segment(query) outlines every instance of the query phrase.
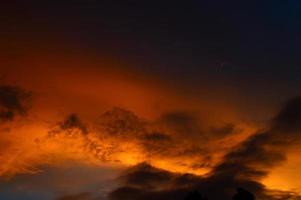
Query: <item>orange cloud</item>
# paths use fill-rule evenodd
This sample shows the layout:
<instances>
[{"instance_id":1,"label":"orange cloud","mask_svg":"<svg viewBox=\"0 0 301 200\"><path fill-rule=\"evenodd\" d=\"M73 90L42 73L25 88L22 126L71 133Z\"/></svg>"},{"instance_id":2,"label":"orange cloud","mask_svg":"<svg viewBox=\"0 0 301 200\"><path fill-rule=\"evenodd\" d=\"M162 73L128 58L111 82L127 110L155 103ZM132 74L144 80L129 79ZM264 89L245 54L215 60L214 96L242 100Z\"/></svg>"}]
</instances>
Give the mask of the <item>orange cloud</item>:
<instances>
[{"instance_id":1,"label":"orange cloud","mask_svg":"<svg viewBox=\"0 0 301 200\"><path fill-rule=\"evenodd\" d=\"M95 166L107 163L113 166L128 166L135 165L141 162L147 162L156 167L173 172L190 173L201 175L208 173L218 164L226 153L257 130L263 127L261 123L246 120L245 114L231 102L224 101L224 93L218 94L212 100L212 94L204 95L196 95L176 86L169 86L162 78L150 77L145 74L132 71L129 66L124 66L116 62L98 58L91 58L81 55L64 57L34 52L30 52L27 56L18 57L13 61L6 61L7 67L2 68L4 76L2 82L6 84L19 85L27 91L31 91L33 96L33 105L27 116L21 116L13 121L1 124L1 130L0 143L2 144L0 160L3 164L0 168L0 174L4 176L10 176L20 173L35 173L40 171L42 165L57 166L65 165L70 160L75 160L85 164ZM200 90L207 89L213 86L200 86ZM274 186L271 182L266 181L267 185Z\"/></svg>"}]
</instances>

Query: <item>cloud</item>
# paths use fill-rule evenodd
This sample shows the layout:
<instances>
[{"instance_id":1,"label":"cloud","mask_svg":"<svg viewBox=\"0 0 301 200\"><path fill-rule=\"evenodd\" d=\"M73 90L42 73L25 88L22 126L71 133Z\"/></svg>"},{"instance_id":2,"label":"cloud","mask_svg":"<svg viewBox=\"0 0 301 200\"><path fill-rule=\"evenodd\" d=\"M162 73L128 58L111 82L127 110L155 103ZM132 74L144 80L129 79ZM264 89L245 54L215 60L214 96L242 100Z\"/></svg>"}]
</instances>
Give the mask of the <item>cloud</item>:
<instances>
[{"instance_id":1,"label":"cloud","mask_svg":"<svg viewBox=\"0 0 301 200\"><path fill-rule=\"evenodd\" d=\"M17 159L23 161L23 157L28 156L20 167L39 169L41 165L55 165L69 159L97 165L105 163L114 164L120 164L124 166L133 165L143 162L148 162L157 167L175 172L205 173L214 166L216 162L215 153L219 150L215 149L210 149L210 142L226 137L235 133L236 125L212 124L205 126L205 122L200 120L196 115L188 112L173 112L164 114L156 119L152 120L143 119L132 112L121 108L114 108L103 113L94 121L88 120L74 113L69 114L53 123L50 128L42 131L47 131L45 135L39 134L36 130L37 135L30 144L30 149L33 153L27 156L26 151L22 151L22 146L18 147L25 155ZM218 145L220 152L224 145ZM14 162L8 166L16 165ZM216 127L213 132L212 127ZM221 131L227 133L220 134ZM214 136L209 136L212 134L217 134ZM18 173L15 169L13 173ZM31 163L32 160L36 161Z\"/></svg>"},{"instance_id":2,"label":"cloud","mask_svg":"<svg viewBox=\"0 0 301 200\"><path fill-rule=\"evenodd\" d=\"M247 178L254 176L260 178L266 175L270 168L280 164L280 163L286 159L286 149L290 147L291 145L296 144L300 141L301 137L301 97L296 97L288 102L273 119L270 128L264 132L256 134L250 137L235 149L227 154L221 164L215 167L213 173L226 174L230 174L244 176Z\"/></svg>"},{"instance_id":3,"label":"cloud","mask_svg":"<svg viewBox=\"0 0 301 200\"><path fill-rule=\"evenodd\" d=\"M212 135L217 137L222 138L227 136L238 132L242 130L236 130L238 129L234 126L236 125L232 123L228 123L226 124L225 124L219 127L212 127L211 130L213 134Z\"/></svg>"},{"instance_id":4,"label":"cloud","mask_svg":"<svg viewBox=\"0 0 301 200\"><path fill-rule=\"evenodd\" d=\"M233 123L219 124L208 124L195 113L183 112L173 112L165 113L157 119L153 120L146 120L139 117L133 112L119 108L115 108L104 113L99 119L97 124L99 133L104 134L108 137L118 140L124 143L129 141L136 144L136 145L146 156L154 158L159 155L162 158L181 158L197 157L199 158L203 155L209 161L207 154L210 154L208 146L210 142L220 140L237 133L242 130L237 128ZM194 168L196 166L194 162Z\"/></svg>"},{"instance_id":5,"label":"cloud","mask_svg":"<svg viewBox=\"0 0 301 200\"><path fill-rule=\"evenodd\" d=\"M166 183L167 184L174 178L173 174L165 170L160 170L155 168L151 166L146 163L141 163L130 169L120 178L125 182L125 184L132 187L145 188L153 188L155 189L159 187L166 187Z\"/></svg>"},{"instance_id":6,"label":"cloud","mask_svg":"<svg viewBox=\"0 0 301 200\"><path fill-rule=\"evenodd\" d=\"M269 190L260 182L269 172L274 167L279 165L285 160L287 150L290 146L298 143L301 138L301 97L296 97L288 102L273 119L269 128L265 131L252 135L224 156L223 160L212 169L210 173L205 176L198 176L173 173L155 168L146 164L138 165L133 172L127 174L122 178L127 180L122 182L125 185L112 192L110 198L114 200L128 199L135 200L144 200L153 199L157 200L166 199L182 199L191 191L198 190L205 194L210 200L229 199L234 195L236 187L243 187L255 194L260 199L297 199L301 198L298 194L288 191Z\"/></svg>"},{"instance_id":7,"label":"cloud","mask_svg":"<svg viewBox=\"0 0 301 200\"><path fill-rule=\"evenodd\" d=\"M154 199L159 200L168 199L183 200L188 195L190 191L197 189L205 189L206 185L206 191L210 191L211 183L204 178L189 174L184 174L172 173L166 170L158 169L144 163L138 165L132 169L133 171L122 176L123 186L113 191L110 195L110 199L115 200L125 199L140 200L146 199L144 200Z\"/></svg>"},{"instance_id":8,"label":"cloud","mask_svg":"<svg viewBox=\"0 0 301 200\"><path fill-rule=\"evenodd\" d=\"M145 163L141 163L125 172L125 174L121 176L121 180L125 186L119 188L115 190L110 194L109 198L113 200L126 199L139 200L146 199L144 200L155 199L184 199L186 195L194 185L200 181L199 177L193 175L172 173L166 170L159 169Z\"/></svg>"},{"instance_id":9,"label":"cloud","mask_svg":"<svg viewBox=\"0 0 301 200\"><path fill-rule=\"evenodd\" d=\"M111 110L107 111L101 115L101 116L98 122L102 130L100 130L104 133L110 134L110 136L115 137L126 137L130 138L132 137L136 137L141 134L142 134L146 131L145 128L145 124L142 119L140 119L137 115L130 111L120 108L115 107Z\"/></svg>"},{"instance_id":10,"label":"cloud","mask_svg":"<svg viewBox=\"0 0 301 200\"><path fill-rule=\"evenodd\" d=\"M88 129L87 127L78 116L78 115L73 113L73 114L68 115L64 120L58 123L58 128L57 126L55 130L50 131L50 133L53 133L61 131L65 131L69 133L70 133L75 130L79 130L82 134L88 134Z\"/></svg>"},{"instance_id":11,"label":"cloud","mask_svg":"<svg viewBox=\"0 0 301 200\"><path fill-rule=\"evenodd\" d=\"M299 96L289 101L280 112L273 120L273 125L272 130L278 132L290 131L290 135L291 135L295 133L299 135L300 135L301 125L301 96Z\"/></svg>"},{"instance_id":12,"label":"cloud","mask_svg":"<svg viewBox=\"0 0 301 200\"><path fill-rule=\"evenodd\" d=\"M31 92L27 92L20 88L15 86L5 85L1 85L0 88L0 122L10 121L14 119L16 116L21 115L21 116L26 114L29 105L29 101L31 96Z\"/></svg>"},{"instance_id":13,"label":"cloud","mask_svg":"<svg viewBox=\"0 0 301 200\"><path fill-rule=\"evenodd\" d=\"M46 163L51 166L52 162L44 159L56 154L63 159L71 158L86 163L117 163L134 165L140 162L146 162L126 171L120 178L122 186L111 193L110 198L114 200L125 199L138 200L159 199L182 199L191 191L198 190L213 200L224 198L231 198L239 186L248 189L261 199L276 199L276 195L282 198L286 196L297 197L294 193L283 191L268 190L260 181L268 174L271 169L285 161L286 152L289 147L300 141L301 103L301 98L299 97L288 102L283 108L273 119L269 127L264 130L249 137L237 146L226 152L222 159L216 161L214 157L216 152L224 150L222 145L208 145L236 134L240 131L234 123L217 123L211 124L194 114L187 112L174 112L166 113L154 120L147 120L139 117L133 112L119 108L115 108L104 113L97 119L96 123L92 122L88 123L76 114L71 114L60 120L44 139L40 139L38 145L40 149L25 160L34 160L33 166L29 164L23 166L36 167ZM210 172L203 176L184 174L182 172L191 172L195 174L201 169L206 169ZM16 161L23 161L21 156ZM150 162L151 166L145 163Z\"/></svg>"},{"instance_id":14,"label":"cloud","mask_svg":"<svg viewBox=\"0 0 301 200\"><path fill-rule=\"evenodd\" d=\"M114 200L128 199L135 200L161 200L165 199L182 200L189 195L190 192L195 190L200 191L203 195L207 196L209 200L227 199L231 199L236 192L236 187L243 187L255 194L260 199L266 199L270 200L275 199L287 199L288 196L290 199L301 198L296 193L287 191L268 190L265 186L258 182L252 180L232 179L232 177L216 176L203 177L190 174L186 174L172 173L165 170L158 169L144 163L136 166L134 171L123 176L121 180L124 185L111 192L109 199Z\"/></svg>"}]
</instances>

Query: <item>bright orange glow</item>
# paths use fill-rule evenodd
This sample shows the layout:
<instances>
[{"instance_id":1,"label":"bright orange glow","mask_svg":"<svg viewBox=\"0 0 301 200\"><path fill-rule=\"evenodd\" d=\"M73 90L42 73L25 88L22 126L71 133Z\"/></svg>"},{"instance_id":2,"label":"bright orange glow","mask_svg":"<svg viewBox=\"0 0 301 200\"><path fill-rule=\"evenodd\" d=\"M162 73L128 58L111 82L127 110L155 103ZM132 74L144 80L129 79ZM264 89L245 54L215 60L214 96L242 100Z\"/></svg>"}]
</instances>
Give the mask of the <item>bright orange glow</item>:
<instances>
[{"instance_id":1,"label":"bright orange glow","mask_svg":"<svg viewBox=\"0 0 301 200\"><path fill-rule=\"evenodd\" d=\"M269 175L263 182L267 187L275 189L280 189L297 192L300 193L301 191L301 176L299 172L300 171L301 161L300 155L301 151L300 147L292 147L294 148L288 155L288 160L280 166L271 171Z\"/></svg>"}]
</instances>

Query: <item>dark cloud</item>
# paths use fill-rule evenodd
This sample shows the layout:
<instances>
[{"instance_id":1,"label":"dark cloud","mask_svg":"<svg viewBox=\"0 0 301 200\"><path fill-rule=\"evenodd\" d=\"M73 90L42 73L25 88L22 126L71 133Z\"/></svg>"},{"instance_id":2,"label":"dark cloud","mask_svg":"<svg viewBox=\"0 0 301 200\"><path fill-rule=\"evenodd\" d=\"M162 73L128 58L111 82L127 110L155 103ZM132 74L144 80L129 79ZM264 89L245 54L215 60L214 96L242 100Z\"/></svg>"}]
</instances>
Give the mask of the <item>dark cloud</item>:
<instances>
[{"instance_id":1,"label":"dark cloud","mask_svg":"<svg viewBox=\"0 0 301 200\"><path fill-rule=\"evenodd\" d=\"M47 136L43 139L37 141L40 143L45 142L49 139L55 139L60 136L66 136L65 140L79 139L81 142L81 149L87 156L91 156L95 158L104 162L111 160L111 154L119 150L113 146L109 147L104 147L104 146L101 140L93 139L89 137L91 133L87 124L82 121L80 117L76 114L70 114L61 121L56 124L54 128L49 131ZM67 141L61 140L62 143Z\"/></svg>"},{"instance_id":2,"label":"dark cloud","mask_svg":"<svg viewBox=\"0 0 301 200\"><path fill-rule=\"evenodd\" d=\"M213 134L212 135L217 137L220 138L236 133L240 132L242 130L236 130L238 129L234 126L236 125L232 123L228 123L224 125L219 127L212 127L211 130Z\"/></svg>"},{"instance_id":3,"label":"dark cloud","mask_svg":"<svg viewBox=\"0 0 301 200\"><path fill-rule=\"evenodd\" d=\"M265 199L269 200L276 199L296 199L300 197L294 192L279 191L275 190L269 190L262 184L256 181L244 179L233 179L232 175L226 176L213 175L215 176L202 177L189 174L181 174L173 173L163 170L157 169L153 167L143 164L143 166L139 165L130 173L122 177L124 185L121 187L115 190L110 194L109 199L114 200L128 199L135 200L183 200L188 196L190 192L195 190L200 191L203 195L207 196L209 200L230 199L233 197L236 192L236 188L241 187L245 188L255 194L258 199Z\"/></svg>"},{"instance_id":4,"label":"dark cloud","mask_svg":"<svg viewBox=\"0 0 301 200\"><path fill-rule=\"evenodd\" d=\"M122 136L127 137L131 137L139 135L145 131L144 122L137 116L134 113L124 109L116 107L106 112L100 117L99 122L100 125L104 132L110 134L111 136L118 137Z\"/></svg>"},{"instance_id":5,"label":"dark cloud","mask_svg":"<svg viewBox=\"0 0 301 200\"><path fill-rule=\"evenodd\" d=\"M152 199L159 200L167 199L180 200L192 190L198 190L205 194L210 200L229 199L235 194L236 187L242 187L247 189L253 193L260 199L297 199L301 197L293 192L269 190L259 181L268 174L271 169L285 161L287 148L301 139L301 97L297 97L286 104L274 118L270 127L265 131L255 134L250 137L224 156L224 159L217 165L212 170L207 176L202 177L191 175L184 175L172 173L154 168L145 164L137 166L134 172L128 173L125 177L124 186L112 192L110 196L112 200L126 199L137 200L145 200ZM182 121L182 117L176 119Z\"/></svg>"},{"instance_id":6,"label":"dark cloud","mask_svg":"<svg viewBox=\"0 0 301 200\"><path fill-rule=\"evenodd\" d=\"M215 184L224 187L232 183L232 186L239 185L249 188L255 192L259 197L263 198L270 195L269 191L264 186L259 183L260 180L268 174L272 167L280 165L286 158L287 148L301 140L301 126L297 124L301 119L301 97L296 97L288 102L273 119L270 128L262 133L258 133L250 137L236 148L225 155L224 160L213 169L211 173L210 178L215 181ZM282 196L288 195L289 193L282 192ZM224 184L219 184L224 182Z\"/></svg>"},{"instance_id":7,"label":"dark cloud","mask_svg":"<svg viewBox=\"0 0 301 200\"><path fill-rule=\"evenodd\" d=\"M125 199L138 200L148 200L152 199L159 200L164 199L183 200L192 190L198 190L205 194L210 199L230 199L235 192L235 188L241 184L253 189L259 187L260 190L263 186L255 182L250 181L248 182L231 182L214 177L205 178L189 174L181 174L173 173L163 170L157 169L151 166L144 164L140 164L131 172L122 177L124 181L124 186L119 188L111 193L110 199L115 200Z\"/></svg>"},{"instance_id":8,"label":"dark cloud","mask_svg":"<svg viewBox=\"0 0 301 200\"><path fill-rule=\"evenodd\" d=\"M160 142L161 141L169 141L175 138L202 140L220 139L232 134L239 132L234 123L218 124L205 125L209 123L198 116L201 113L177 112L164 113L161 117L153 121L149 121L141 118L132 112L121 108L115 108L104 113L100 118L98 122L102 132L109 134L113 137L134 138L138 138L143 140Z\"/></svg>"},{"instance_id":9,"label":"dark cloud","mask_svg":"<svg viewBox=\"0 0 301 200\"><path fill-rule=\"evenodd\" d=\"M289 101L276 117L275 118L274 117L272 130L277 132L282 131L288 131L292 134L293 133L301 134L297 132L300 132L301 128L301 96L299 96Z\"/></svg>"},{"instance_id":10,"label":"dark cloud","mask_svg":"<svg viewBox=\"0 0 301 200\"><path fill-rule=\"evenodd\" d=\"M172 112L170 113L165 113L162 117L161 115L160 122L158 123L162 123L169 127L172 127L173 131L179 135L184 137L191 136L201 136L203 132L202 127L200 123L200 121L196 116L191 113L183 112Z\"/></svg>"},{"instance_id":11,"label":"dark cloud","mask_svg":"<svg viewBox=\"0 0 301 200\"><path fill-rule=\"evenodd\" d=\"M142 136L144 137L142 138L148 141L167 141L171 140L171 137L167 135L161 133L157 133L155 132L153 133Z\"/></svg>"},{"instance_id":12,"label":"dark cloud","mask_svg":"<svg viewBox=\"0 0 301 200\"><path fill-rule=\"evenodd\" d=\"M21 116L26 114L29 106L30 96L31 98L31 93L25 91L18 87L6 85L1 85L0 88L0 122L3 121L9 121L13 120L16 116L21 115Z\"/></svg>"},{"instance_id":13,"label":"dark cloud","mask_svg":"<svg viewBox=\"0 0 301 200\"><path fill-rule=\"evenodd\" d=\"M174 178L173 174L167 171L157 169L151 166L146 163L142 163L130 169L121 178L127 186L135 187L140 188L147 188L151 189L152 188L157 188L164 187Z\"/></svg>"},{"instance_id":14,"label":"dark cloud","mask_svg":"<svg viewBox=\"0 0 301 200\"><path fill-rule=\"evenodd\" d=\"M175 134L179 137L186 138L192 138L198 140L207 141L211 140L222 139L233 134L239 133L243 130L237 128L234 123L224 123L220 124L215 121L216 125L212 122L208 122L205 118L207 118L200 113L180 112L172 112L163 114L157 123L161 124L170 128L174 134Z\"/></svg>"},{"instance_id":15,"label":"dark cloud","mask_svg":"<svg viewBox=\"0 0 301 200\"><path fill-rule=\"evenodd\" d=\"M138 138L139 142L139 143L148 155L148 156L159 155L163 155L170 151L174 142L175 142L172 137L166 134L157 132L147 132L143 135L142 135Z\"/></svg>"},{"instance_id":16,"label":"dark cloud","mask_svg":"<svg viewBox=\"0 0 301 200\"><path fill-rule=\"evenodd\" d=\"M301 140L301 97L297 97L287 103L284 107L274 118L271 126L267 131L253 135L232 151L226 155L224 161L214 169L213 173L221 173L237 175L249 177L255 176L256 177L261 177L267 174L269 168L279 164L280 162L285 160L286 156L286 152L285 150L293 144Z\"/></svg>"},{"instance_id":17,"label":"dark cloud","mask_svg":"<svg viewBox=\"0 0 301 200\"><path fill-rule=\"evenodd\" d=\"M70 114L64 121L59 124L61 125L59 125L62 130L69 130L76 129L80 130L83 134L87 134L88 132L88 130L86 126L80 119L76 114Z\"/></svg>"},{"instance_id":18,"label":"dark cloud","mask_svg":"<svg viewBox=\"0 0 301 200\"><path fill-rule=\"evenodd\" d=\"M204 119L200 117L201 113L183 112L170 112L166 113L154 120L148 120L141 118L132 112L121 108L113 108L100 116L97 123L97 133L99 133L99 137L103 137L112 138L121 142L127 142L134 143L143 153L146 157L163 159L166 158L177 159L178 164L182 166L186 166L192 170L211 167L214 160L210 156L212 153L208 147L210 142L214 142L216 141L237 133L240 131L233 123L224 123L220 124L216 121L215 124L209 123ZM189 164L179 160L182 158L198 160L202 160L202 163L193 163Z\"/></svg>"},{"instance_id":19,"label":"dark cloud","mask_svg":"<svg viewBox=\"0 0 301 200\"><path fill-rule=\"evenodd\" d=\"M179 197L184 197L184 192L180 191L182 186L184 186L187 182L186 177L173 173L163 170L155 168L145 163L142 163L130 169L121 177L121 181L126 185L117 189L110 194L109 199L116 200L122 199L129 200L138 200L163 199L171 199L169 197L174 197L174 199L182 199ZM180 195L178 197L174 196L173 192L174 192ZM182 189L185 191L185 188Z\"/></svg>"},{"instance_id":20,"label":"dark cloud","mask_svg":"<svg viewBox=\"0 0 301 200\"><path fill-rule=\"evenodd\" d=\"M78 133L80 135L87 135L89 131L87 125L80 119L78 115L73 113L64 118L62 121L58 122L54 128L49 131L49 136L52 137L58 134L63 134L61 133L72 135L70 134L74 134Z\"/></svg>"}]
</instances>

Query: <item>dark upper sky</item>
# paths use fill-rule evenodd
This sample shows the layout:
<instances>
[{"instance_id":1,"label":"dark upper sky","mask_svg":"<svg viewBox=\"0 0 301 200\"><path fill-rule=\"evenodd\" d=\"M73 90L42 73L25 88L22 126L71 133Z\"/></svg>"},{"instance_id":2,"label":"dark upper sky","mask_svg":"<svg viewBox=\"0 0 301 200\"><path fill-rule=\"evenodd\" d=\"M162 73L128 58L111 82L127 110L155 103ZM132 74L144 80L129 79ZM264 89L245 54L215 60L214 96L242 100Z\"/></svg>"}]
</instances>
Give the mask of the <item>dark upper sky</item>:
<instances>
[{"instance_id":1,"label":"dark upper sky","mask_svg":"<svg viewBox=\"0 0 301 200\"><path fill-rule=\"evenodd\" d=\"M176 1L144 1L130 0L92 1L47 1L17 1L3 7L5 16L3 30L10 35L16 35L20 38L20 32L24 34L23 39L31 38L45 40L64 38L79 48L84 47L94 49L99 52L106 51L116 57L126 58L136 62L145 64L143 70L168 75L173 74L177 75L198 76L201 72L218 70L222 66L223 70L231 75L252 76L267 78L272 77L292 81L297 80L300 74L299 66L300 62L299 55L300 51L299 46L301 42L299 35L301 30L300 21L300 12L301 4L298 0L278 1L224 1L220 0L204 1L198 0Z\"/></svg>"},{"instance_id":2,"label":"dark upper sky","mask_svg":"<svg viewBox=\"0 0 301 200\"><path fill-rule=\"evenodd\" d=\"M5 52L9 48L13 54L19 51L24 51L34 45L39 45L44 49L59 49L66 46L80 52L92 52L97 56L108 56L122 63L128 63L136 70L168 81L172 84L188 85L188 88L198 90L197 85L208 84L221 85L236 89L242 92L246 98L260 96L271 101L278 99L282 101L297 94L301 90L300 68L301 61L299 57L301 40L300 12L301 4L298 0L278 1L230 1L216 0L204 1L198 0L176 1L146 1L132 0L74 1L70 1L16 1L8 3L1 8L3 17L2 24L3 41Z\"/></svg>"}]
</instances>

